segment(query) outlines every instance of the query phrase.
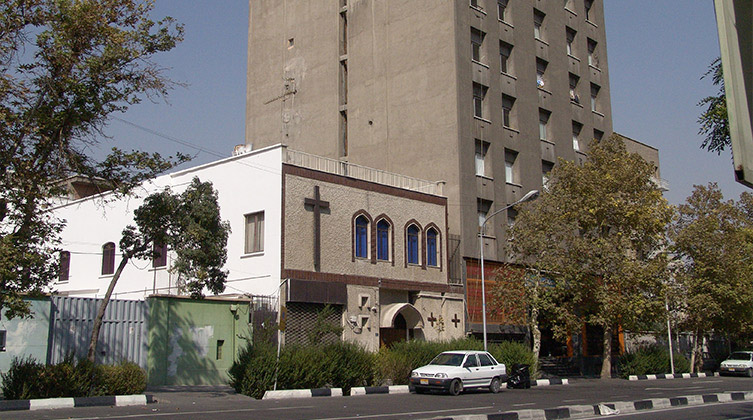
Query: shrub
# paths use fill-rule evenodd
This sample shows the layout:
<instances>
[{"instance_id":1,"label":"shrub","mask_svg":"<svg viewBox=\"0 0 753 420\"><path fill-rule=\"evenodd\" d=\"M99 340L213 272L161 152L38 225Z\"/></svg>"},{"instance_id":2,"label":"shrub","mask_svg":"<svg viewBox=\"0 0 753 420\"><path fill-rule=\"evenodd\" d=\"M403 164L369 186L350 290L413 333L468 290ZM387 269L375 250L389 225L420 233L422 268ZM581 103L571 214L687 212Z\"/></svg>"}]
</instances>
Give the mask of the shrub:
<instances>
[{"instance_id":1,"label":"shrub","mask_svg":"<svg viewBox=\"0 0 753 420\"><path fill-rule=\"evenodd\" d=\"M37 362L33 357L29 356L27 358L21 359L14 357L11 362L11 366L7 372L0 375L2 378L2 391L5 399L24 399L39 398L38 389L44 365Z\"/></svg>"},{"instance_id":2,"label":"shrub","mask_svg":"<svg viewBox=\"0 0 753 420\"><path fill-rule=\"evenodd\" d=\"M618 358L617 363L617 369L620 377L627 378L631 375L644 375L651 374L670 373L671 369L669 355L669 351L661 346L654 345L639 348L635 351L626 353ZM674 353L675 373L684 373L689 372L690 364L686 357L679 353Z\"/></svg>"},{"instance_id":3,"label":"shrub","mask_svg":"<svg viewBox=\"0 0 753 420\"><path fill-rule=\"evenodd\" d=\"M80 397L106 395L118 395L135 394L143 392L146 387L146 374L140 367L132 363L122 363L116 366L96 365L84 359L75 363L72 356L68 356L58 364L45 366L31 357L24 359L14 358L7 373L2 374L2 389L5 399L24 399L70 397Z\"/></svg>"},{"instance_id":4,"label":"shrub","mask_svg":"<svg viewBox=\"0 0 753 420\"><path fill-rule=\"evenodd\" d=\"M103 365L99 366L101 378L100 383L103 395L129 395L142 393L146 388L146 372L133 362L122 362L118 365Z\"/></svg>"},{"instance_id":5,"label":"shrub","mask_svg":"<svg viewBox=\"0 0 753 420\"><path fill-rule=\"evenodd\" d=\"M538 368L538 361L534 356L533 352L523 343L509 341L505 341L500 343L494 344L488 347L489 352L501 363L505 364L509 375L514 364L524 364L529 366L531 379L535 379L539 377Z\"/></svg>"}]
</instances>

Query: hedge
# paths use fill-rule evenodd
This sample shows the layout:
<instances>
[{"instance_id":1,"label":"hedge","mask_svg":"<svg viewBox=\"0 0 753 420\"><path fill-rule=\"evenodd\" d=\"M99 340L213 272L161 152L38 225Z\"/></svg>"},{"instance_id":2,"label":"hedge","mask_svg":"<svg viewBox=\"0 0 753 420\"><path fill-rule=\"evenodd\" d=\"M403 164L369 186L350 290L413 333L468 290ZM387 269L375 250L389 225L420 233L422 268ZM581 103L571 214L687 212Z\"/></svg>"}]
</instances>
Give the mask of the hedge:
<instances>
[{"instance_id":1,"label":"hedge","mask_svg":"<svg viewBox=\"0 0 753 420\"><path fill-rule=\"evenodd\" d=\"M95 365L86 359L76 362L70 357L55 365L45 365L36 361L33 357L29 356L25 359L13 358L8 372L0 374L2 381L2 392L5 399L27 399L69 397L80 397L110 395L125 395L142 393L146 388L146 373L138 365L128 362L124 362L118 365Z\"/></svg>"},{"instance_id":2,"label":"hedge","mask_svg":"<svg viewBox=\"0 0 753 420\"><path fill-rule=\"evenodd\" d=\"M329 345L307 346L286 346L281 351L279 364L276 359L276 348L266 343L255 346L249 345L240 352L238 358L229 371L230 384L237 392L260 399L267 390L272 390L277 373L277 389L306 389L324 387L340 387L347 396L351 387L402 384L407 384L412 370L427 364L439 353L450 350L483 350L483 342L470 338L442 342L410 341L395 343L390 349L384 348L377 353L368 352L356 344L344 342ZM532 352L523 344L511 342L490 345L488 349L495 358L509 368L515 363L530 364L532 376L537 376L537 365Z\"/></svg>"},{"instance_id":3,"label":"hedge","mask_svg":"<svg viewBox=\"0 0 753 420\"><path fill-rule=\"evenodd\" d=\"M652 345L639 348L633 351L624 354L619 357L617 361L617 369L619 376L626 379L631 375L640 375L670 373L671 371L669 352L666 348L656 345ZM674 352L674 359L675 373L686 373L690 371L690 364L688 360L684 355Z\"/></svg>"}]
</instances>

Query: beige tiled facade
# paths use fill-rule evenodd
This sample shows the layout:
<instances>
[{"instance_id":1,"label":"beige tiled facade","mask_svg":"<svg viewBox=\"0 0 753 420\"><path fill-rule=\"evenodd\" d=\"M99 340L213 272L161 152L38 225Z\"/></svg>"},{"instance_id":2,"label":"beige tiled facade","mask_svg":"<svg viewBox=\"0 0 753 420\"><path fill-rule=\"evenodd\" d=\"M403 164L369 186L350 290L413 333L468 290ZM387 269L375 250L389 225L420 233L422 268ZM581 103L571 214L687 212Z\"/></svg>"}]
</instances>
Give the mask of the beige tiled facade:
<instances>
[{"instance_id":1,"label":"beige tiled facade","mask_svg":"<svg viewBox=\"0 0 753 420\"><path fill-rule=\"evenodd\" d=\"M602 0L504 0L415 0L408 2L369 0L315 0L303 2L288 0L250 0L250 13L246 142L256 148L281 142L299 150L425 179L446 181L449 234L461 236L459 256L470 259L478 255L479 209L493 211L517 200L529 190L542 188L543 173L560 157L573 160L584 159L586 145L595 136L609 136L612 131L609 84ZM487 227L485 254L491 260L504 261L505 215L501 213ZM577 151L572 128L579 129ZM571 94L570 81L577 79Z\"/></svg>"}]
</instances>

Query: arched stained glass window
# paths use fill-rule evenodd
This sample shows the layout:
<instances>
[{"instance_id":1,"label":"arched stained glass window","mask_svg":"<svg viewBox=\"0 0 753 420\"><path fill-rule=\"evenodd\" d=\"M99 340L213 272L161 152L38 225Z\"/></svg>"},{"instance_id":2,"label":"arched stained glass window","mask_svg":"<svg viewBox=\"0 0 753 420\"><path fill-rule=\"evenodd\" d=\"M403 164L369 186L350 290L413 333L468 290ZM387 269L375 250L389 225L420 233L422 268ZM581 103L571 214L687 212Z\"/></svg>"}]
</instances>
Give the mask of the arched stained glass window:
<instances>
[{"instance_id":1,"label":"arched stained glass window","mask_svg":"<svg viewBox=\"0 0 753 420\"><path fill-rule=\"evenodd\" d=\"M438 267L438 235L436 229L430 228L427 232L426 240L427 264L429 266Z\"/></svg>"},{"instance_id":2,"label":"arched stained glass window","mask_svg":"<svg viewBox=\"0 0 753 420\"><path fill-rule=\"evenodd\" d=\"M383 219L377 223L377 259L379 260L388 261L390 258L390 242L389 238L390 228L390 223Z\"/></svg>"},{"instance_id":3,"label":"arched stained glass window","mask_svg":"<svg viewBox=\"0 0 753 420\"><path fill-rule=\"evenodd\" d=\"M365 216L361 215L356 218L355 225L355 256L358 258L368 258L368 231L369 221Z\"/></svg>"},{"instance_id":4,"label":"arched stained glass window","mask_svg":"<svg viewBox=\"0 0 753 420\"><path fill-rule=\"evenodd\" d=\"M407 230L407 262L410 264L419 264L419 231L418 227L414 225L410 225Z\"/></svg>"}]
</instances>

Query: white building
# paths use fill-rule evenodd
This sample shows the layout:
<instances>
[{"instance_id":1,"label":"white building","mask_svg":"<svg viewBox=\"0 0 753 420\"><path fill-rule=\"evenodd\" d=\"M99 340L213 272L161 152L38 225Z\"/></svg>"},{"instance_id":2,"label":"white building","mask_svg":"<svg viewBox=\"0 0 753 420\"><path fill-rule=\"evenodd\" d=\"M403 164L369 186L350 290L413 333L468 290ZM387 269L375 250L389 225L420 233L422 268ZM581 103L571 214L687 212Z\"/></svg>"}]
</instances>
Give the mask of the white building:
<instances>
[{"instance_id":1,"label":"white building","mask_svg":"<svg viewBox=\"0 0 753 420\"><path fill-rule=\"evenodd\" d=\"M61 280L53 285L58 294L89 297L103 297L118 263L121 231L133 221L133 213L147 195L168 187L179 194L195 177L212 183L218 194L221 218L229 222L232 230L227 243L229 276L223 296L281 296L286 309L286 342L306 343L318 314L329 304L330 320L344 327L343 339L360 342L372 350L406 338L447 339L464 336L465 330L463 287L449 282L450 256L447 244L447 200L442 194L443 183L426 181L290 150L280 144L159 177L137 189L135 197L117 198L110 193L73 200L54 209L55 215L67 221L62 237ZM170 250L165 260L132 260L122 273L112 297L120 299L142 299L151 294L180 294L175 276L169 272Z\"/></svg>"}]
</instances>

